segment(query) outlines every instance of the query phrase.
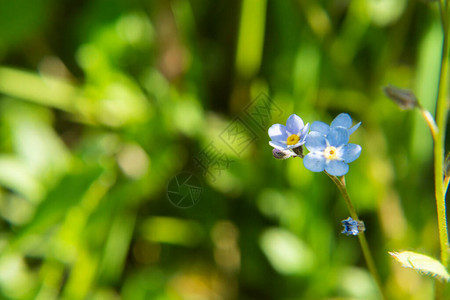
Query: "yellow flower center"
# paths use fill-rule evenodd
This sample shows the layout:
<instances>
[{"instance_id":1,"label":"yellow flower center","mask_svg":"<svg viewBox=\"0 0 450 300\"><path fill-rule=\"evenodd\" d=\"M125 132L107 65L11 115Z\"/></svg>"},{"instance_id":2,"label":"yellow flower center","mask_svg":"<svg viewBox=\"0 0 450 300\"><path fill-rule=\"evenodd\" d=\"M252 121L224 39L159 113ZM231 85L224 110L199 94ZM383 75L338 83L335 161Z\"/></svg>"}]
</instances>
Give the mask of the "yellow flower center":
<instances>
[{"instance_id":1,"label":"yellow flower center","mask_svg":"<svg viewBox=\"0 0 450 300\"><path fill-rule=\"evenodd\" d=\"M336 148L332 146L329 146L325 149L324 154L325 158L328 160L335 160L339 159L337 155L337 150Z\"/></svg>"},{"instance_id":2,"label":"yellow flower center","mask_svg":"<svg viewBox=\"0 0 450 300\"><path fill-rule=\"evenodd\" d=\"M299 135L293 134L291 135L287 138L287 145L293 145L297 144L300 139Z\"/></svg>"}]
</instances>

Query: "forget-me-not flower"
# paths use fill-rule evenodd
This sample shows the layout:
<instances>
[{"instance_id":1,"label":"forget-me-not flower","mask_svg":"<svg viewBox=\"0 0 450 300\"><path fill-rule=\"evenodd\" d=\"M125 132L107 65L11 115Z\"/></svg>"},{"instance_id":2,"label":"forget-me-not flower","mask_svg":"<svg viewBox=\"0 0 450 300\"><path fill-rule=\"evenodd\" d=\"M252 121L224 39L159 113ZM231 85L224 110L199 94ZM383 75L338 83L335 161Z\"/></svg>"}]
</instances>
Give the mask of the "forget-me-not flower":
<instances>
[{"instance_id":1,"label":"forget-me-not flower","mask_svg":"<svg viewBox=\"0 0 450 300\"><path fill-rule=\"evenodd\" d=\"M365 225L363 221L358 220L354 220L350 217L340 222L344 225L344 229L341 233L348 235L346 236L352 235L356 236L357 235L360 233L365 231Z\"/></svg>"},{"instance_id":2,"label":"forget-me-not flower","mask_svg":"<svg viewBox=\"0 0 450 300\"><path fill-rule=\"evenodd\" d=\"M350 116L346 113L341 113L332 121L330 125L320 121L316 121L311 124L311 131L316 131L321 133L326 136L329 132L331 128L335 128L342 127L346 129L347 129L349 137L361 124L361 122L352 127L352 120Z\"/></svg>"},{"instance_id":3,"label":"forget-me-not flower","mask_svg":"<svg viewBox=\"0 0 450 300\"><path fill-rule=\"evenodd\" d=\"M348 144L349 138L349 130L342 126L329 127L326 135L318 131L312 131L307 135L305 146L310 151L304 158L303 162L305 167L311 171L318 172L325 171L331 175L338 176L343 176L348 172L349 168L348 163L352 162L360 156L361 146L354 144Z\"/></svg>"},{"instance_id":4,"label":"forget-me-not flower","mask_svg":"<svg viewBox=\"0 0 450 300\"><path fill-rule=\"evenodd\" d=\"M305 143L305 141L309 128L309 124L304 125L303 121L300 117L293 113L287 120L286 125L276 124L273 125L269 128L268 133L271 139L269 143L272 147L283 151L292 150L301 146Z\"/></svg>"}]
</instances>

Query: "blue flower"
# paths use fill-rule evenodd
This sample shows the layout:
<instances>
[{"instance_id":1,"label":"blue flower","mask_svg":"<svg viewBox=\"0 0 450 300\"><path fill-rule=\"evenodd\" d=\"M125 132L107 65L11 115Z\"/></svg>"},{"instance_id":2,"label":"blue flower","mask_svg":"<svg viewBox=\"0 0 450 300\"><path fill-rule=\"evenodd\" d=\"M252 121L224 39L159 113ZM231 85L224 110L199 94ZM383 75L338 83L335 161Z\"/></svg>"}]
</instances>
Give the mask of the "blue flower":
<instances>
[{"instance_id":1,"label":"blue flower","mask_svg":"<svg viewBox=\"0 0 450 300\"><path fill-rule=\"evenodd\" d=\"M272 147L282 151L289 150L302 146L305 142L309 127L309 124L304 125L303 121L298 115L293 114L287 119L286 126L279 124L274 124L269 128L268 133L271 139L269 143Z\"/></svg>"},{"instance_id":2,"label":"blue flower","mask_svg":"<svg viewBox=\"0 0 450 300\"><path fill-rule=\"evenodd\" d=\"M348 235L346 236L353 235L355 236L365 231L365 226L363 221L358 220L354 220L350 217L345 220L341 221L342 225L344 226L344 230L341 233Z\"/></svg>"},{"instance_id":3,"label":"blue flower","mask_svg":"<svg viewBox=\"0 0 450 300\"><path fill-rule=\"evenodd\" d=\"M343 128L347 129L348 133L349 136L356 131L356 130L361 124L361 122L352 127L352 121L351 117L347 114L345 113L341 113L332 121L330 125L328 125L325 123L320 121L316 121L311 124L311 131L316 131L322 133L323 135L327 135L331 128Z\"/></svg>"},{"instance_id":4,"label":"blue flower","mask_svg":"<svg viewBox=\"0 0 450 300\"><path fill-rule=\"evenodd\" d=\"M352 162L360 156L361 146L354 144L348 144L349 138L348 130L343 127L339 126L337 127L330 127L326 135L317 131L312 131L307 135L305 146L310 151L304 158L303 162L305 167L311 171L316 172L320 172L325 171L331 175L338 176L343 176L348 172L349 168L348 163Z\"/></svg>"}]
</instances>

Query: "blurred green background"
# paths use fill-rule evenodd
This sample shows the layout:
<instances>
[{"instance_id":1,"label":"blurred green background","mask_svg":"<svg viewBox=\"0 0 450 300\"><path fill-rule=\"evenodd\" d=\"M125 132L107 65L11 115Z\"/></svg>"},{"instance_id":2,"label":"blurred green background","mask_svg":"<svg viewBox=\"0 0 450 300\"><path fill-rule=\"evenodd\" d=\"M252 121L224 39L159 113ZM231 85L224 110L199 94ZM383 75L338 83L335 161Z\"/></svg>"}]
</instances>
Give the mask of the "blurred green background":
<instances>
[{"instance_id":1,"label":"blurred green background","mask_svg":"<svg viewBox=\"0 0 450 300\"><path fill-rule=\"evenodd\" d=\"M342 111L363 124L350 141L362 145L362 156L352 164L346 178L350 194L367 229L366 233L384 284L392 299L432 299L433 279L403 268L391 259L386 251L412 250L439 258L439 248L433 186L432 139L418 111L403 112L385 98L380 87L390 84L413 89L424 107L434 112L442 35L436 3L424 1L386 0L209 1L205 0L0 0L0 299L5 299L188 300L257 299L380 299L368 272L356 238L342 235L340 221L349 217L343 200L326 174L307 171L299 158L277 161L272 156L267 129L274 123L283 123L294 112L310 123L318 119L328 123Z\"/></svg>"}]
</instances>

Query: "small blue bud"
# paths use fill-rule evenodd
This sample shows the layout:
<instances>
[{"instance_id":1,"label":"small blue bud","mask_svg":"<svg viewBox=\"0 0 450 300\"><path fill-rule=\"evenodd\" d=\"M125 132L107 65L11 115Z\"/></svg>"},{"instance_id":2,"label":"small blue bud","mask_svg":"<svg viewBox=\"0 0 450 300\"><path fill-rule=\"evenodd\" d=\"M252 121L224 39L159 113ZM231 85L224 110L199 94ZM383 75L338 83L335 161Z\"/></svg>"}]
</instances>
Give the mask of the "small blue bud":
<instances>
[{"instance_id":1,"label":"small blue bud","mask_svg":"<svg viewBox=\"0 0 450 300\"><path fill-rule=\"evenodd\" d=\"M345 220L341 221L342 225L344 226L344 230L341 233L348 235L346 236L353 235L355 236L365 231L365 226L363 221L358 220L354 220L350 217Z\"/></svg>"}]
</instances>

